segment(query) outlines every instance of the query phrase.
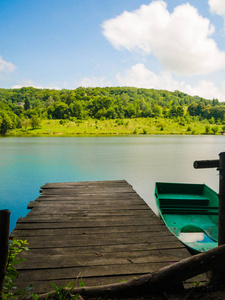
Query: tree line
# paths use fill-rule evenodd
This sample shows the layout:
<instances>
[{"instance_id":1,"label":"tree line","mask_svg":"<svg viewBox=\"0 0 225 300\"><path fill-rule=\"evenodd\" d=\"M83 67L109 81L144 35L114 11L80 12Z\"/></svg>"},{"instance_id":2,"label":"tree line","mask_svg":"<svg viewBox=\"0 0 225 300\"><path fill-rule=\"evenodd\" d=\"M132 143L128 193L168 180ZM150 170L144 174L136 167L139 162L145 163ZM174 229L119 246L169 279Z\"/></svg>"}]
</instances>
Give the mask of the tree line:
<instances>
[{"instance_id":1,"label":"tree line","mask_svg":"<svg viewBox=\"0 0 225 300\"><path fill-rule=\"evenodd\" d=\"M171 92L164 90L147 89L130 87L124 87L86 88L80 87L74 90L37 89L32 87L25 87L18 89L0 89L0 133L5 134L9 129L25 127L30 123L33 128L37 127L41 119L62 119L81 120L90 118L103 120L108 119L141 118L151 118L155 117L174 118L179 118L185 122L185 119L206 120L210 123L222 124L225 123L225 103L217 100L218 99L209 100L196 96L191 96L185 93L178 91Z\"/></svg>"}]
</instances>

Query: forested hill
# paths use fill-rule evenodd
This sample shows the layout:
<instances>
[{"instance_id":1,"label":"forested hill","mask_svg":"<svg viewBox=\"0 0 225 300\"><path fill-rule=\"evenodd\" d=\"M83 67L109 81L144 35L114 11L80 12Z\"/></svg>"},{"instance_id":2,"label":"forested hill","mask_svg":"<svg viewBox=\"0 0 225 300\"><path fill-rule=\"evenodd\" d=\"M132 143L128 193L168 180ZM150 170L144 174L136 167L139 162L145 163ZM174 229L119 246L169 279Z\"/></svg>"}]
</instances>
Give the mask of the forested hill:
<instances>
[{"instance_id":1,"label":"forested hill","mask_svg":"<svg viewBox=\"0 0 225 300\"><path fill-rule=\"evenodd\" d=\"M143 117L144 118L160 117L169 118L193 118L201 120L206 119L213 123L222 124L225 120L225 102L220 102L216 99L208 100L195 96L193 97L179 91L171 92L164 90L146 89L126 87L84 88L80 87L74 90L63 90L38 89L31 87L26 87L18 89L0 89L0 133L4 134L9 129L22 127L29 119L35 121L43 119L86 119L90 118L95 119L112 119L135 118Z\"/></svg>"}]
</instances>

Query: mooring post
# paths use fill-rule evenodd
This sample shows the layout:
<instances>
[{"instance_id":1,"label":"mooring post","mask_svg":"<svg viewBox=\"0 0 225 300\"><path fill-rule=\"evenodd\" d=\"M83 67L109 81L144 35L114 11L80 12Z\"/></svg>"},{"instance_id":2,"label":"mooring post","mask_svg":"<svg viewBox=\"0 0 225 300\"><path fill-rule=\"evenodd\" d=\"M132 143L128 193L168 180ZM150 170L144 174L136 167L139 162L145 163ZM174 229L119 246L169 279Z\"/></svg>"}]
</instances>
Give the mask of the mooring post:
<instances>
[{"instance_id":1,"label":"mooring post","mask_svg":"<svg viewBox=\"0 0 225 300\"><path fill-rule=\"evenodd\" d=\"M219 172L219 192L218 196L219 200L219 206L218 227L218 246L225 244L225 152L223 152L219 154L219 160L201 161L195 161L194 164L194 168L216 168ZM225 275L225 266L221 265L220 268L212 269L211 276L211 283L216 282L214 283L222 282Z\"/></svg>"},{"instance_id":2,"label":"mooring post","mask_svg":"<svg viewBox=\"0 0 225 300\"><path fill-rule=\"evenodd\" d=\"M9 238L9 234L10 214L10 210L0 210L0 299L2 299L3 295L3 289L4 281L6 270L8 254Z\"/></svg>"},{"instance_id":3,"label":"mooring post","mask_svg":"<svg viewBox=\"0 0 225 300\"><path fill-rule=\"evenodd\" d=\"M218 244L219 246L225 244L225 152L223 152L219 154L219 160L213 160L195 161L194 164L194 168L216 168L219 172L219 192L218 196L219 200L219 210L218 231Z\"/></svg>"},{"instance_id":4,"label":"mooring post","mask_svg":"<svg viewBox=\"0 0 225 300\"><path fill-rule=\"evenodd\" d=\"M223 152L219 154L220 159L219 160L219 168L218 166L219 174L219 195L218 193L219 201L219 213L218 232L218 245L222 245L225 244L225 152Z\"/></svg>"}]
</instances>

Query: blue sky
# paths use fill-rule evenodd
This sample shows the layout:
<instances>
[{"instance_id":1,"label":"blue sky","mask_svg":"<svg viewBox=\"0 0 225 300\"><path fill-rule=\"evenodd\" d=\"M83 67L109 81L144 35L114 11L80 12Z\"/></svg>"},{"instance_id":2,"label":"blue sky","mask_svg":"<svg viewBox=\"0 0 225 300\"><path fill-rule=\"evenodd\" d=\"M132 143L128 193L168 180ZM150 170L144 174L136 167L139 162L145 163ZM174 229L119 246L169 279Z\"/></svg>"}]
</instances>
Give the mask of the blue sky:
<instances>
[{"instance_id":1,"label":"blue sky","mask_svg":"<svg viewBox=\"0 0 225 300\"><path fill-rule=\"evenodd\" d=\"M225 0L158 0L154 1L138 0L10 0L0 0L0 88L18 88L24 86L32 86L40 88L74 89L80 86L88 87L121 86L133 86L146 88L165 89L172 91L179 90L192 95L198 95L208 99L216 98L225 102Z\"/></svg>"}]
</instances>

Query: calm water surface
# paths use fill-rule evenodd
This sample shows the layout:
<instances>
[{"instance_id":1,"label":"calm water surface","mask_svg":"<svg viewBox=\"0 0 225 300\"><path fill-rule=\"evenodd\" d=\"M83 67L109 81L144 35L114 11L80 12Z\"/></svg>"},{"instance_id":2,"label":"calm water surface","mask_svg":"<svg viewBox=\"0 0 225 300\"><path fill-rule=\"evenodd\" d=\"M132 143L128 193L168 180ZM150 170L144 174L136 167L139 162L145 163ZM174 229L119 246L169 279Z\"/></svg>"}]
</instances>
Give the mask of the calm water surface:
<instances>
[{"instance_id":1,"label":"calm water surface","mask_svg":"<svg viewBox=\"0 0 225 300\"><path fill-rule=\"evenodd\" d=\"M219 179L217 169L194 170L193 165L194 160L211 159L217 159L219 153L225 151L225 136L128 136L124 137L26 137L14 137L0 138L0 168L1 172L0 199L0 209L11 209L11 230L15 227L16 221L20 216L25 216L28 211L26 207L29 202L35 200L39 195L39 188L47 182L87 181L102 180L117 180L126 179L153 210L157 212L154 196L154 186L156 181L201 183L205 183L218 192Z\"/></svg>"}]
</instances>

